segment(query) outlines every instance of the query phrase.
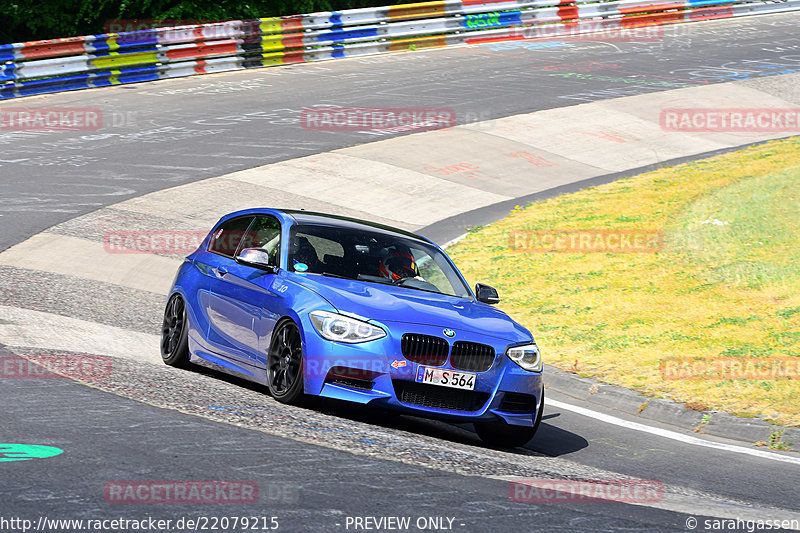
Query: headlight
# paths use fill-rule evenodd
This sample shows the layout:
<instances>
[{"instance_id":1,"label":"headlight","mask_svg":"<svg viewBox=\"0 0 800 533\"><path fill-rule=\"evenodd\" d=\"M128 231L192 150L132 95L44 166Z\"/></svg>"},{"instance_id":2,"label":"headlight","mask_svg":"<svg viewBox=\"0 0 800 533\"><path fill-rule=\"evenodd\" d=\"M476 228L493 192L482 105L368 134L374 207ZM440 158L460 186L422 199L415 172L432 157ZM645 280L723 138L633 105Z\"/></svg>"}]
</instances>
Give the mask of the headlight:
<instances>
[{"instance_id":1,"label":"headlight","mask_svg":"<svg viewBox=\"0 0 800 533\"><path fill-rule=\"evenodd\" d=\"M385 336L386 332L380 328L363 321L335 313L324 311L314 311L309 314L311 321L318 332L323 338L333 341L349 343L360 343L378 339Z\"/></svg>"},{"instance_id":2,"label":"headlight","mask_svg":"<svg viewBox=\"0 0 800 533\"><path fill-rule=\"evenodd\" d=\"M525 370L533 372L541 372L543 364L538 346L534 343L525 345L513 347L507 349L506 354L509 358Z\"/></svg>"}]
</instances>

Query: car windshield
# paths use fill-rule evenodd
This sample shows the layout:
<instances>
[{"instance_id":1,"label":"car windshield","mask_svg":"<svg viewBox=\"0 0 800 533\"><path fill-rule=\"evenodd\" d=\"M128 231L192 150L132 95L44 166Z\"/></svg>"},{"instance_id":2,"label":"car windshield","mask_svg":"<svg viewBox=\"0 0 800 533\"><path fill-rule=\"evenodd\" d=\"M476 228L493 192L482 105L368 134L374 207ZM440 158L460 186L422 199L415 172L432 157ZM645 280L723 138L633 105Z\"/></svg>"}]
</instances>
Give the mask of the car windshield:
<instances>
[{"instance_id":1,"label":"car windshield","mask_svg":"<svg viewBox=\"0 0 800 533\"><path fill-rule=\"evenodd\" d=\"M351 228L310 225L297 225L292 227L287 268L292 271L323 275L383 284L391 284L407 288L461 297L470 297L469 291L447 257L435 247L422 241L393 234Z\"/></svg>"}]
</instances>

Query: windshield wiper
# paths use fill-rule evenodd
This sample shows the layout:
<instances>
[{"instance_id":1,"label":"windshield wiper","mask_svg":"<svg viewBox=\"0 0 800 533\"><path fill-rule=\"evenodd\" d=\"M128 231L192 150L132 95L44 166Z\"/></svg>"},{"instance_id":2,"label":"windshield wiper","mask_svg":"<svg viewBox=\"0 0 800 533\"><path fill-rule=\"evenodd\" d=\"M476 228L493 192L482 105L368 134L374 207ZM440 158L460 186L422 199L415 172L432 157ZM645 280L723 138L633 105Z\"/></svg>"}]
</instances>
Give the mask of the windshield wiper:
<instances>
[{"instance_id":1,"label":"windshield wiper","mask_svg":"<svg viewBox=\"0 0 800 533\"><path fill-rule=\"evenodd\" d=\"M375 283L390 285L393 283L384 277L376 276L360 273L356 279L360 281L365 281Z\"/></svg>"},{"instance_id":2,"label":"windshield wiper","mask_svg":"<svg viewBox=\"0 0 800 533\"><path fill-rule=\"evenodd\" d=\"M380 284L411 289L426 292L448 296L452 296L452 295L436 290L427 289L404 284L405 281L413 278L404 278L404 279L394 283L384 278L361 274L358 278L359 281L363 281Z\"/></svg>"},{"instance_id":3,"label":"windshield wiper","mask_svg":"<svg viewBox=\"0 0 800 533\"><path fill-rule=\"evenodd\" d=\"M322 272L318 274L328 277L330 277L344 279L349 279L351 280L355 278L353 278L346 276L338 274L327 272Z\"/></svg>"},{"instance_id":4,"label":"windshield wiper","mask_svg":"<svg viewBox=\"0 0 800 533\"><path fill-rule=\"evenodd\" d=\"M433 290L411 285L405 285L404 283L405 279L404 279L396 283L393 285L416 290L437 294L440 294L448 296L453 296L438 290ZM412 278L405 278L408 279Z\"/></svg>"}]
</instances>

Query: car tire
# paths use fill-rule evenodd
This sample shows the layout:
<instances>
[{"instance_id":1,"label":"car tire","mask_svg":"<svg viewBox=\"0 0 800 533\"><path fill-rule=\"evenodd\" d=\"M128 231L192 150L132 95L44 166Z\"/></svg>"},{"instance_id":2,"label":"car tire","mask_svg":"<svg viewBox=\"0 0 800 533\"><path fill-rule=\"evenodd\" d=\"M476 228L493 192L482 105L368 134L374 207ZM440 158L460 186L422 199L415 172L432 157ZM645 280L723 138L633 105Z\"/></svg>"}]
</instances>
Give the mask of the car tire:
<instances>
[{"instance_id":1,"label":"car tire","mask_svg":"<svg viewBox=\"0 0 800 533\"><path fill-rule=\"evenodd\" d=\"M267 384L271 394L279 403L298 405L304 398L303 364L302 341L298 327L289 319L276 326L267 356Z\"/></svg>"},{"instance_id":2,"label":"car tire","mask_svg":"<svg viewBox=\"0 0 800 533\"><path fill-rule=\"evenodd\" d=\"M521 447L528 443L534 436L538 429L541 422L544 404L544 392L543 390L539 408L533 426L520 426L510 425L502 421L492 422L476 422L474 425L476 432L483 442L491 446L507 448Z\"/></svg>"},{"instance_id":3,"label":"car tire","mask_svg":"<svg viewBox=\"0 0 800 533\"><path fill-rule=\"evenodd\" d=\"M188 344L188 324L184 300L180 294L172 294L166 306L162 325L161 348L161 356L165 364L176 367L183 368L190 366Z\"/></svg>"}]
</instances>

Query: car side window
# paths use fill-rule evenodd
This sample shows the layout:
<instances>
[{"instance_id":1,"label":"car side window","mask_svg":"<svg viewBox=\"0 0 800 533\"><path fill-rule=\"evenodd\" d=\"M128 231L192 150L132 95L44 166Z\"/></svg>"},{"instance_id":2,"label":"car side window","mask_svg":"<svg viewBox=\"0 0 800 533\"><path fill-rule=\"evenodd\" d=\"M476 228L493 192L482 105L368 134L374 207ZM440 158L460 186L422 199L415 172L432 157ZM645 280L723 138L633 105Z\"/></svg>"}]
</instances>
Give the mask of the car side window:
<instances>
[{"instance_id":1,"label":"car side window","mask_svg":"<svg viewBox=\"0 0 800 533\"><path fill-rule=\"evenodd\" d=\"M266 215L256 216L245 233L239 249L250 248L260 248L265 250L269 253L271 262L276 265L280 252L280 247L281 227L279 221L274 217Z\"/></svg>"},{"instance_id":2,"label":"car side window","mask_svg":"<svg viewBox=\"0 0 800 533\"><path fill-rule=\"evenodd\" d=\"M290 249L289 266L291 270L315 273L331 273L339 275L343 274L344 249L342 244L324 236L301 232L294 232ZM297 264L302 264L301 269L297 268Z\"/></svg>"},{"instance_id":3,"label":"car side window","mask_svg":"<svg viewBox=\"0 0 800 533\"><path fill-rule=\"evenodd\" d=\"M208 251L214 253L228 257L233 258L240 243L247 229L250 225L254 218L253 216L237 217L225 222L218 227L213 234L208 247Z\"/></svg>"}]
</instances>

